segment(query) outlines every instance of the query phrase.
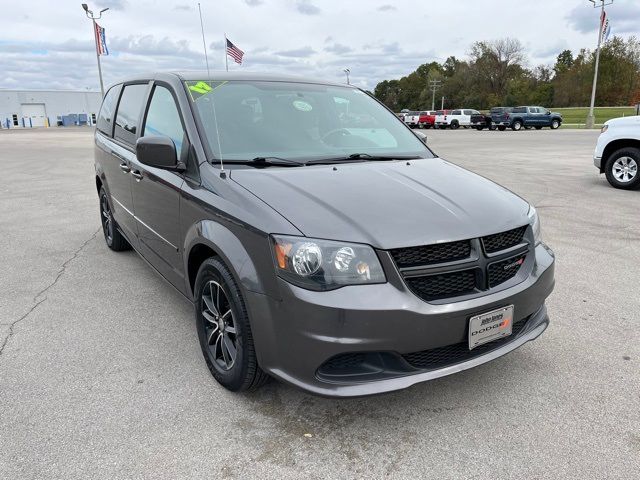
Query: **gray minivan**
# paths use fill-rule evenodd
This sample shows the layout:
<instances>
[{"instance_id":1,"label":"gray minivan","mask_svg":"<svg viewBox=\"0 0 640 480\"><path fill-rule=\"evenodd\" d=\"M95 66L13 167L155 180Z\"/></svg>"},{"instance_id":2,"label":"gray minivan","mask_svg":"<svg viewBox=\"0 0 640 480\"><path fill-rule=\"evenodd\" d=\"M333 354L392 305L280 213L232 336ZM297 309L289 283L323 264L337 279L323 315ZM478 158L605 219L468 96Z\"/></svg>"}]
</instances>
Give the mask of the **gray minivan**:
<instances>
[{"instance_id":1,"label":"gray minivan","mask_svg":"<svg viewBox=\"0 0 640 480\"><path fill-rule=\"evenodd\" d=\"M542 334L549 322L544 302L554 287L554 255L540 239L540 224L535 208L510 191L436 156L421 138L372 96L353 86L287 77L252 74L187 72L142 75L111 86L104 98L95 133L95 179L105 240L111 250L134 249L194 305L197 332L207 366L218 382L237 392L261 385L271 376L314 393L329 396L358 396L394 390L480 365L509 352Z\"/></svg>"}]
</instances>

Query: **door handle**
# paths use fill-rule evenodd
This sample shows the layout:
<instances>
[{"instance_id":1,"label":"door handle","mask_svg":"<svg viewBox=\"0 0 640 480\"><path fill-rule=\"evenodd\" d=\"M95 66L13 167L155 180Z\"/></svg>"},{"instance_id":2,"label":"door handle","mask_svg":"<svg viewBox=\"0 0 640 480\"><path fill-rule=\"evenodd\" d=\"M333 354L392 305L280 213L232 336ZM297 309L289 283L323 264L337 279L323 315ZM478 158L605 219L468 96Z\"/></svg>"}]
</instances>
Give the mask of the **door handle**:
<instances>
[{"instance_id":1,"label":"door handle","mask_svg":"<svg viewBox=\"0 0 640 480\"><path fill-rule=\"evenodd\" d=\"M125 162L121 162L119 166L123 173L128 173L132 170L131 169Z\"/></svg>"},{"instance_id":2,"label":"door handle","mask_svg":"<svg viewBox=\"0 0 640 480\"><path fill-rule=\"evenodd\" d=\"M143 175L137 170L133 170L132 172L131 170L131 175L135 178L137 182L141 181L143 179Z\"/></svg>"}]
</instances>

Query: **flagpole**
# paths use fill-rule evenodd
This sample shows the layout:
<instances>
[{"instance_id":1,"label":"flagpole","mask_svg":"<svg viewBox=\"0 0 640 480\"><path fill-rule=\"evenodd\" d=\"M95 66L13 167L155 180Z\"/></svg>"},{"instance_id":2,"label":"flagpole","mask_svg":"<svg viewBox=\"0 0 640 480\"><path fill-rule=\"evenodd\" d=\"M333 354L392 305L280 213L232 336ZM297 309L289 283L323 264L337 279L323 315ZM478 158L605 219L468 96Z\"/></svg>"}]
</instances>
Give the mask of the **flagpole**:
<instances>
[{"instance_id":1,"label":"flagpole","mask_svg":"<svg viewBox=\"0 0 640 480\"><path fill-rule=\"evenodd\" d=\"M226 70L228 73L228 58L227 45L227 41L226 32L224 35L225 42L224 40L224 45L225 61Z\"/></svg>"},{"instance_id":2,"label":"flagpole","mask_svg":"<svg viewBox=\"0 0 640 480\"><path fill-rule=\"evenodd\" d=\"M106 8L99 11L98 16L94 15L93 11L88 8L88 5L83 3L82 6L85 12L86 16L92 20L94 43L95 43L96 55L98 67L100 84L101 94L104 99L104 86L103 82L101 66L100 57L100 53L98 43L100 40L98 36L96 19L100 19L103 13L110 9Z\"/></svg>"},{"instance_id":3,"label":"flagpole","mask_svg":"<svg viewBox=\"0 0 640 480\"><path fill-rule=\"evenodd\" d=\"M104 97L104 91L103 78L101 68L100 56L99 53L98 44L97 25L95 19L92 18L93 27L93 31L95 43L96 55L99 74L100 87L101 91L101 96Z\"/></svg>"},{"instance_id":4,"label":"flagpole","mask_svg":"<svg viewBox=\"0 0 640 480\"><path fill-rule=\"evenodd\" d=\"M594 74L589 113L586 122L586 128L593 128L595 123L594 109L599 66L599 62L605 15L605 7L613 3L613 0L609 0L609 4L605 2L608 0L599 0L601 5L600 4L601 12L598 39L595 62ZM589 0L594 4L594 8L599 8L596 4L596 0Z\"/></svg>"}]
</instances>

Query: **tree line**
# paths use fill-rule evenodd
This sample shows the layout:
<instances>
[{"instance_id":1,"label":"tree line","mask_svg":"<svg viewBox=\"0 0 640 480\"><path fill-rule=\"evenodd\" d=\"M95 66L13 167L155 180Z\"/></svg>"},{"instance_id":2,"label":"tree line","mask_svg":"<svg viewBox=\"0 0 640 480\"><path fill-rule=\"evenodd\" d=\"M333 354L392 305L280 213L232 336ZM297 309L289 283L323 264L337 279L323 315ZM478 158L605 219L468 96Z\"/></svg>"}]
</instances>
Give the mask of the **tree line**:
<instances>
[{"instance_id":1,"label":"tree line","mask_svg":"<svg viewBox=\"0 0 640 480\"><path fill-rule=\"evenodd\" d=\"M436 93L435 109L440 108L441 96L445 97L444 108L461 108L489 109L494 106L537 105L552 107L577 107L589 105L595 64L595 52L584 48L575 54L570 50L565 50L558 55L554 65L540 65L529 69L524 48L518 39L507 38L494 41L481 41L471 44L468 59L462 60L450 55L442 64L434 61L420 65L415 71L402 78L382 81L375 86L374 95L394 111L405 109L416 110L431 110L432 99L431 80L441 84ZM596 106L625 106L640 103L640 42L634 37L625 39L615 36L601 46Z\"/></svg>"}]
</instances>

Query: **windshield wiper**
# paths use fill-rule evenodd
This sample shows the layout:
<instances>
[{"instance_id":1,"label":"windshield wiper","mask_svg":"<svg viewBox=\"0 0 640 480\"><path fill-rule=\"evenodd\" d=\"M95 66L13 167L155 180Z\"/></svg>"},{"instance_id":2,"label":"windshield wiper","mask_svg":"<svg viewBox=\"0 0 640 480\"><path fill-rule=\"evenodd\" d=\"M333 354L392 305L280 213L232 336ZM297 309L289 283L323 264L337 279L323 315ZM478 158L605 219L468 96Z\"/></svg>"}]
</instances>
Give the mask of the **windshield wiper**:
<instances>
[{"instance_id":1,"label":"windshield wiper","mask_svg":"<svg viewBox=\"0 0 640 480\"><path fill-rule=\"evenodd\" d=\"M258 167L279 166L294 167L299 166L303 166L306 164L304 162L278 157L270 156L265 157L256 157L250 160L238 160L236 159L224 160L223 163L236 164L250 165Z\"/></svg>"},{"instance_id":2,"label":"windshield wiper","mask_svg":"<svg viewBox=\"0 0 640 480\"><path fill-rule=\"evenodd\" d=\"M421 159L422 157L415 155L374 155L366 153L354 153L343 157L325 158L307 161L307 164L338 163L336 162L357 160L364 161L381 161L404 160Z\"/></svg>"}]
</instances>

